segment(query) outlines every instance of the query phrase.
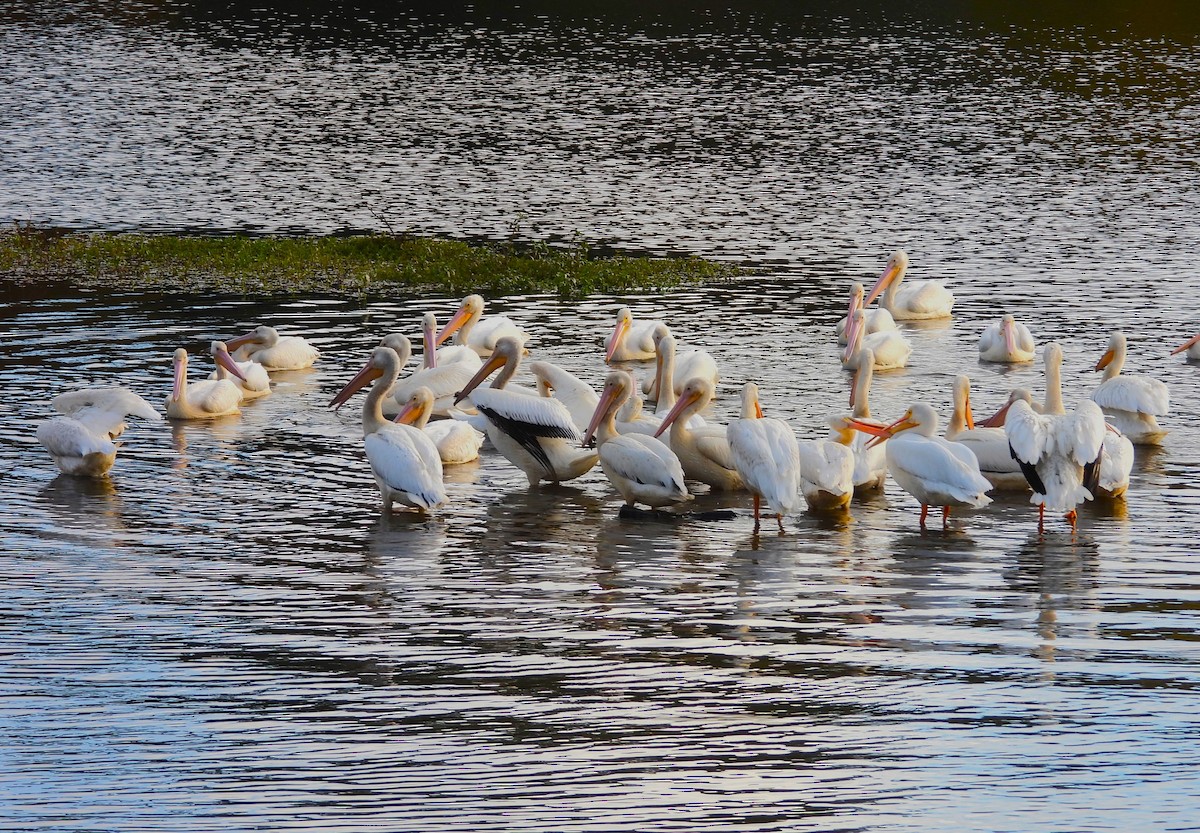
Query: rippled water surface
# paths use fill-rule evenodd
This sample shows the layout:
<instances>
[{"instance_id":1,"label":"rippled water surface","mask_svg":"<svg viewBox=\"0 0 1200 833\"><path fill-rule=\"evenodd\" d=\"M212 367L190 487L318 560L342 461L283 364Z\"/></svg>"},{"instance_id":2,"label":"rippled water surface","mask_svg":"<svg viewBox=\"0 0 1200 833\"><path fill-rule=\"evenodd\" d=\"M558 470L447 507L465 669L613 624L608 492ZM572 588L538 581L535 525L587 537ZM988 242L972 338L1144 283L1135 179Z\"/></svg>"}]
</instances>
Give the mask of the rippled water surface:
<instances>
[{"instance_id":1,"label":"rippled water surface","mask_svg":"<svg viewBox=\"0 0 1200 833\"><path fill-rule=\"evenodd\" d=\"M979 365L974 346L982 326L1006 309L1066 348L1066 400L1087 395L1107 333L1120 325L1131 337L1130 369L1168 382L1173 399L1165 447L1139 452L1127 501L1084 508L1075 537L1056 518L1042 539L1022 496L956 518L952 532L918 533L915 502L896 488L854 506L850 523L805 515L755 537L745 495L697 501L740 511L731 522L664 524L619 521L618 500L599 471L566 486L535 491L495 452L446 473L452 504L430 521L384 515L362 451L356 400L337 416L325 406L386 331L416 332L425 308L447 317L456 298L258 301L232 297L174 298L6 288L0 312L0 472L0 822L8 829L133 830L1175 830L1196 829L1200 594L1200 369L1165 354L1197 327L1197 55L1194 39L987 30L700 19L695 26L384 19L366 10L356 30L186 17L163 15L15 15L0 30L0 217L96 228L323 231L380 224L468 236L582 237L650 251L687 251L768 265L768 272L732 285L635 298L501 298L491 304L534 331L533 353L599 383L601 337L619 303L670 320L682 342L708 347L723 367L714 420L730 419L741 380L759 380L765 409L812 437L848 391L830 335L849 282L876 278L891 247L908 247L914 277L945 278L959 297L953 324L909 329L916 350L906 371L876 375L873 410L885 417L922 398L946 412L954 373L973 376L977 412L999 404L1011 386L1042 387L1039 368ZM127 384L158 404L169 391L173 348L196 350L262 321L309 336L325 354L314 370L277 375L272 395L213 425L132 425L109 481L59 477L33 435L55 392L89 382Z\"/></svg>"}]
</instances>

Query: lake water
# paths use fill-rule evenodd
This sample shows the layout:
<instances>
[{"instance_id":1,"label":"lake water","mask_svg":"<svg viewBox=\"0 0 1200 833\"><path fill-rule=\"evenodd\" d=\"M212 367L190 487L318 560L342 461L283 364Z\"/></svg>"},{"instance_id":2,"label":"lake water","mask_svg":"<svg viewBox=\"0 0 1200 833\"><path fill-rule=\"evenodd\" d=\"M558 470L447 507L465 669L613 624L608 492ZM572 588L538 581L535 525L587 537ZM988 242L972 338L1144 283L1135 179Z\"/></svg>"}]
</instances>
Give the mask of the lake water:
<instances>
[{"instance_id":1,"label":"lake water","mask_svg":"<svg viewBox=\"0 0 1200 833\"><path fill-rule=\"evenodd\" d=\"M395 17L365 6L339 16L273 18L171 5L96 11L15 12L0 27L0 218L104 229L322 232L380 226L477 238L583 239L653 253L682 251L768 267L747 281L660 296L493 299L537 335L532 351L598 383L601 340L619 303L670 321L682 343L709 348L724 374L712 419L730 419L742 380L759 381L765 409L811 437L846 401L832 333L851 280L874 280L891 248L908 248L913 278L944 278L960 299L951 325L909 329L915 352L906 371L877 375L871 403L885 417L922 398L946 412L955 373L972 375L977 414L1001 402L1011 386L1042 387L1039 365L1006 369L976 362L978 332L1006 310L1066 348L1066 401L1087 395L1109 331L1122 326L1131 338L1129 369L1162 378L1173 392L1165 447L1139 452L1127 501L1083 508L1076 536L1057 518L1039 538L1034 510L1018 495L955 518L953 532L918 532L915 502L890 483L883 497L855 503L850 523L803 515L755 537L745 495L697 500L740 510L735 521L670 525L618 520L618 500L599 471L564 487L535 491L496 453L446 473L452 504L430 521L380 514L354 401L337 416L325 406L386 331L417 332L420 311L449 315L457 298L179 298L4 287L0 336L0 470L6 474L0 497L0 827L24 830L871 830L1181 830L1198 828L1200 614L1200 369L1166 353L1196 329L1200 52L1194 35L893 20L774 19L765 13L549 23L534 16ZM278 375L273 395L214 425L132 425L108 482L59 477L32 434L55 392L87 382L124 383L159 404L170 388L170 351L237 334L261 320L310 337L325 353L314 370Z\"/></svg>"}]
</instances>

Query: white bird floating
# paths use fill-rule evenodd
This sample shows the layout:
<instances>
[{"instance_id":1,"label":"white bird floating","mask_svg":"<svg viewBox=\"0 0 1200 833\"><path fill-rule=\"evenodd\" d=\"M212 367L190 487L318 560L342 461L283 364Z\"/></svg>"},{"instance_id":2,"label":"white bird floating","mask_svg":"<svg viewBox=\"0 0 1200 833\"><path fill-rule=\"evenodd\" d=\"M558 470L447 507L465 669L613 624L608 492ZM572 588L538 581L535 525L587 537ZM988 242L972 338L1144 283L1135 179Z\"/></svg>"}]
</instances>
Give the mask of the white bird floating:
<instances>
[{"instance_id":1,"label":"white bird floating","mask_svg":"<svg viewBox=\"0 0 1200 833\"><path fill-rule=\"evenodd\" d=\"M921 503L920 525L923 530L930 505L942 506L943 512L943 528L946 527L951 508L957 506L982 507L992 501L985 494L992 486L980 473L978 461L966 446L937 437L938 417L933 408L925 403L917 403L910 407L902 418L881 429L873 424L851 420L855 428L888 439L887 456L889 471L898 484Z\"/></svg>"},{"instance_id":2,"label":"white bird floating","mask_svg":"<svg viewBox=\"0 0 1200 833\"><path fill-rule=\"evenodd\" d=\"M645 434L618 434L615 422L615 413L630 396L634 388L634 382L630 374L624 371L613 371L607 375L604 387L582 441L585 447L594 437L602 470L629 507L641 503L654 508L675 504L692 499L684 483L684 474L679 459L662 441Z\"/></svg>"},{"instance_id":3,"label":"white bird floating","mask_svg":"<svg viewBox=\"0 0 1200 833\"><path fill-rule=\"evenodd\" d=\"M606 349L605 364L615 361L635 361L650 360L656 357L656 337L670 332L665 323L660 320L652 320L634 323L631 310L627 306L618 309L616 326L605 343Z\"/></svg>"},{"instance_id":4,"label":"white bird floating","mask_svg":"<svg viewBox=\"0 0 1200 833\"><path fill-rule=\"evenodd\" d=\"M978 346L981 361L997 363L1022 363L1032 361L1036 354L1036 345L1032 335L1026 326L1017 322L1011 314L1004 314L999 322L987 326L981 335Z\"/></svg>"},{"instance_id":5,"label":"white bird floating","mask_svg":"<svg viewBox=\"0 0 1200 833\"><path fill-rule=\"evenodd\" d=\"M1183 343L1178 347L1171 351L1171 356L1186 351L1186 358L1190 361L1200 361L1200 334L1197 334Z\"/></svg>"},{"instance_id":6,"label":"white bird floating","mask_svg":"<svg viewBox=\"0 0 1200 833\"><path fill-rule=\"evenodd\" d=\"M912 346L899 330L885 330L866 335L865 312L862 308L852 314L847 336L848 340L841 357L843 368L849 370L855 370L860 365L860 352L869 351L873 358L873 370L889 370L903 368L913 350Z\"/></svg>"},{"instance_id":7,"label":"white bird floating","mask_svg":"<svg viewBox=\"0 0 1200 833\"><path fill-rule=\"evenodd\" d=\"M246 334L226 342L236 361L252 360L259 363L269 372L304 369L313 365L320 355L318 350L301 337L295 336L281 336L275 328L261 324Z\"/></svg>"},{"instance_id":8,"label":"white bird floating","mask_svg":"<svg viewBox=\"0 0 1200 833\"><path fill-rule=\"evenodd\" d=\"M702 378L709 381L714 390L719 380L719 372L715 360L707 351L696 349L687 351L681 354L677 354L677 340L668 332L656 332L654 336L656 344L656 367L654 376L643 383L643 392L656 402L656 414L664 415L689 379ZM664 396L668 404L664 411Z\"/></svg>"},{"instance_id":9,"label":"white bird floating","mask_svg":"<svg viewBox=\"0 0 1200 833\"><path fill-rule=\"evenodd\" d=\"M897 250L890 257L884 272L868 293L864 306L870 305L880 293L884 293L879 306L889 311L895 320L912 320L933 319L950 317L955 298L940 281L927 280L910 282L901 286L908 266L908 255L902 250Z\"/></svg>"},{"instance_id":10,"label":"white bird floating","mask_svg":"<svg viewBox=\"0 0 1200 833\"><path fill-rule=\"evenodd\" d=\"M658 437L670 427L669 446L679 458L687 478L705 483L715 490L735 490L744 488L743 479L735 467L725 427L706 425L693 429L689 418L708 405L713 396L713 384L707 379L698 377L688 381L673 408L664 418L654 436Z\"/></svg>"},{"instance_id":11,"label":"white bird floating","mask_svg":"<svg viewBox=\"0 0 1200 833\"><path fill-rule=\"evenodd\" d=\"M1169 391L1164 383L1151 377L1139 375L1120 375L1125 362L1127 348L1125 335L1119 331L1110 336L1108 348L1092 370L1104 370L1103 382L1091 393L1091 399L1097 403L1112 422L1132 443L1140 445L1160 445L1167 432L1159 427L1156 416L1169 414Z\"/></svg>"},{"instance_id":12,"label":"white bird floating","mask_svg":"<svg viewBox=\"0 0 1200 833\"><path fill-rule=\"evenodd\" d=\"M436 398L433 392L427 387L417 387L393 420L397 423L411 425L424 433L433 441L443 465L457 465L477 460L485 437L467 422L449 419L436 422L429 422Z\"/></svg>"},{"instance_id":13,"label":"white bird floating","mask_svg":"<svg viewBox=\"0 0 1200 833\"><path fill-rule=\"evenodd\" d=\"M985 427L975 423L970 400L970 379L964 375L958 375L955 381L953 392L953 412L944 435L947 440L964 445L973 453L978 462L981 474L988 480L994 490L1011 491L1028 491L1030 487L1021 466L1011 453L1008 438L1004 429L1000 427Z\"/></svg>"},{"instance_id":14,"label":"white bird floating","mask_svg":"<svg viewBox=\"0 0 1200 833\"><path fill-rule=\"evenodd\" d=\"M493 353L456 397L456 404L469 396L472 403L486 421L487 435L496 449L527 476L531 487L543 480L560 482L576 478L591 469L599 459L596 452L578 448L580 436L567 407L558 399L527 395L503 389L517 370L523 349L520 341L512 337L500 337ZM501 367L490 388L479 388L480 383Z\"/></svg>"},{"instance_id":15,"label":"white bird floating","mask_svg":"<svg viewBox=\"0 0 1200 833\"><path fill-rule=\"evenodd\" d=\"M783 531L783 516L796 513L800 507L799 487L802 475L800 452L793 430L782 420L763 417L759 401L757 384L747 381L742 388L741 418L732 422L727 431L729 447L734 467L753 496L754 504L755 532L759 530L761 504L765 501Z\"/></svg>"},{"instance_id":16,"label":"white bird floating","mask_svg":"<svg viewBox=\"0 0 1200 833\"><path fill-rule=\"evenodd\" d=\"M401 368L400 356L388 347L376 347L366 365L331 401L330 407L340 407L355 393L373 381L363 406L362 421L366 454L383 500L384 511L390 513L395 501L424 513L442 506L449 501L442 480L443 470L439 452L431 438L413 425L389 423L382 414L382 401L392 389Z\"/></svg>"},{"instance_id":17,"label":"white bird floating","mask_svg":"<svg viewBox=\"0 0 1200 833\"><path fill-rule=\"evenodd\" d=\"M162 416L147 402L131 390L116 386L83 389L60 394L53 399L51 404L62 416L54 417L38 425L37 439L49 453L60 471L69 475L98 478L107 475L114 464L117 451L121 444L114 441L124 433L127 416L134 416L156 422L162 422Z\"/></svg>"},{"instance_id":18,"label":"white bird floating","mask_svg":"<svg viewBox=\"0 0 1200 833\"><path fill-rule=\"evenodd\" d=\"M437 335L436 342L440 346L449 336L454 335L454 344L469 347L482 357L486 357L492 354L499 340L506 337L515 339L523 349L530 336L517 324L506 316L493 316L483 319L484 299L477 293L465 297L451 318Z\"/></svg>"},{"instance_id":19,"label":"white bird floating","mask_svg":"<svg viewBox=\"0 0 1200 833\"><path fill-rule=\"evenodd\" d=\"M852 285L847 315L838 321L836 327L839 345L846 345L848 341L847 327L853 318L855 311L859 309L864 309L865 333L868 334L899 329L890 312L880 307L868 309L863 308L864 290L862 283L857 282Z\"/></svg>"},{"instance_id":20,"label":"white bird floating","mask_svg":"<svg viewBox=\"0 0 1200 833\"><path fill-rule=\"evenodd\" d=\"M243 402L260 398L271 394L270 378L264 367L256 361L248 360L236 362L238 368L241 373L241 378L234 376L220 363L216 363L216 369L208 376L210 380L228 379L238 388ZM218 353L229 353L227 345L219 340L210 343L210 353L216 362Z\"/></svg>"},{"instance_id":21,"label":"white bird floating","mask_svg":"<svg viewBox=\"0 0 1200 833\"><path fill-rule=\"evenodd\" d=\"M181 420L202 420L240 413L239 405L243 399L240 388L229 378L204 380L191 384L187 383L188 353L181 347L173 354L174 373L173 388L166 401L166 413L169 418ZM235 377L244 381L240 368L228 351L218 349L213 356L215 362Z\"/></svg>"},{"instance_id":22,"label":"white bird floating","mask_svg":"<svg viewBox=\"0 0 1200 833\"><path fill-rule=\"evenodd\" d=\"M418 388L425 387L433 393L432 415L442 417L449 416L454 406L454 397L478 370L483 364L474 351L464 350L451 361L442 364L441 353L435 346L436 317L431 313L426 313L422 318L424 366L398 382L392 392L392 397L397 405L404 406ZM395 348L401 358L402 364L407 362L412 349L406 337L395 333L385 337L383 345Z\"/></svg>"}]
</instances>

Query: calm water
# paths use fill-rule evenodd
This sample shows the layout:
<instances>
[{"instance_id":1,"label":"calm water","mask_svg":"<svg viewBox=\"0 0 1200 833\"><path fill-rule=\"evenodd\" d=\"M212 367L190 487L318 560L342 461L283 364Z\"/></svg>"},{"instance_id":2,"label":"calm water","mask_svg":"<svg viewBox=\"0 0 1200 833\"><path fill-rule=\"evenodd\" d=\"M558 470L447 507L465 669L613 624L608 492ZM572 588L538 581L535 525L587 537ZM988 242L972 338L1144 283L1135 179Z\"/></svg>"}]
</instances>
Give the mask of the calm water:
<instances>
[{"instance_id":1,"label":"calm water","mask_svg":"<svg viewBox=\"0 0 1200 833\"><path fill-rule=\"evenodd\" d=\"M353 404L337 416L324 407L385 331L417 332L420 311L451 312L455 298L272 301L6 291L0 309L1 468L0 515L0 827L24 830L1068 830L1197 829L1200 538L1200 369L1165 354L1196 327L1198 69L1196 39L943 27L701 17L688 35L678 25L382 18L254 25L234 16L189 16L169 6L129 16L19 14L0 28L0 217L92 228L327 231L380 225L469 236L582 237L649 251L681 250L769 265L769 273L735 285L658 297L496 300L538 335L533 352L598 383L600 339L619 301L670 320L682 341L712 350L726 379L712 418L729 419L741 380L759 380L767 409L810 437L846 400L831 334L849 281L876 278L891 247L908 247L915 277L946 278L960 298L951 326L910 330L916 351L907 371L877 375L872 405L883 417L920 398L945 410L954 373L972 374L979 413L1017 384L1042 389L1038 367L1000 369L975 362L978 331L1005 309L1065 344L1067 401L1086 395L1108 331L1122 325L1131 337L1130 369L1163 378L1174 395L1166 447L1139 453L1127 502L1085 509L1075 538L1058 522L1039 540L1034 512L1020 496L959 517L953 533L918 534L914 501L896 489L855 507L851 524L801 515L782 534L752 535L745 497L698 502L744 510L734 522L670 525L619 522L616 498L598 471L566 487L534 491L495 453L448 473L452 505L431 521L380 517ZM279 375L273 395L214 425L132 426L110 482L59 478L32 435L53 394L83 382L125 383L158 404L170 389L170 351L238 333L261 320L310 336L325 353L314 370Z\"/></svg>"}]
</instances>

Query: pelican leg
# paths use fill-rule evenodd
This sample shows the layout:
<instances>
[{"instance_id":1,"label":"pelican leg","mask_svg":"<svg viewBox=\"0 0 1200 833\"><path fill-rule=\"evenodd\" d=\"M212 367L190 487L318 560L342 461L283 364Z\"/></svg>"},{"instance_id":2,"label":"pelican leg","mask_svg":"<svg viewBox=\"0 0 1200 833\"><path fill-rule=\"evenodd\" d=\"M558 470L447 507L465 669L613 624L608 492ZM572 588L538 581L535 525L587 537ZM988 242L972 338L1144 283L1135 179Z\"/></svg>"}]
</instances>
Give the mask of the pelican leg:
<instances>
[{"instance_id":1,"label":"pelican leg","mask_svg":"<svg viewBox=\"0 0 1200 833\"><path fill-rule=\"evenodd\" d=\"M922 530L926 529L926 521L929 507L925 504L921 504L920 521L920 527Z\"/></svg>"},{"instance_id":2,"label":"pelican leg","mask_svg":"<svg viewBox=\"0 0 1200 833\"><path fill-rule=\"evenodd\" d=\"M784 532L784 528L782 520L782 513L776 513L776 517L779 527L780 533Z\"/></svg>"},{"instance_id":3,"label":"pelican leg","mask_svg":"<svg viewBox=\"0 0 1200 833\"><path fill-rule=\"evenodd\" d=\"M948 520L950 513L950 509L951 507L947 505L943 507L942 513L943 517L943 530L946 530L948 525Z\"/></svg>"},{"instance_id":4,"label":"pelican leg","mask_svg":"<svg viewBox=\"0 0 1200 833\"><path fill-rule=\"evenodd\" d=\"M760 496L756 493L753 498L755 523L754 530L755 533L759 532L760 526Z\"/></svg>"},{"instance_id":5,"label":"pelican leg","mask_svg":"<svg viewBox=\"0 0 1200 833\"><path fill-rule=\"evenodd\" d=\"M1039 534L1044 534L1044 503L1039 505L1039 521L1038 528Z\"/></svg>"},{"instance_id":6,"label":"pelican leg","mask_svg":"<svg viewBox=\"0 0 1200 833\"><path fill-rule=\"evenodd\" d=\"M1073 531L1076 529L1077 514L1076 510L1073 509L1064 516L1070 523Z\"/></svg>"}]
</instances>

